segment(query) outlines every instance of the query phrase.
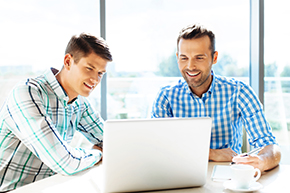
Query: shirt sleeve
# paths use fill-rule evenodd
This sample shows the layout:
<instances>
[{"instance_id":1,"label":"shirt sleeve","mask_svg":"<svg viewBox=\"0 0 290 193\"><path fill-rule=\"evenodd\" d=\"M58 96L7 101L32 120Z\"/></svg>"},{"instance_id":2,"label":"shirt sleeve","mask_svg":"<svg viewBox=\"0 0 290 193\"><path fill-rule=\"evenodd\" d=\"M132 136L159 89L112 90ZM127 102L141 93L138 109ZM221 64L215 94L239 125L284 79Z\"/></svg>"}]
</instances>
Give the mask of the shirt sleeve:
<instances>
[{"instance_id":1,"label":"shirt sleeve","mask_svg":"<svg viewBox=\"0 0 290 193\"><path fill-rule=\"evenodd\" d=\"M86 107L86 109L83 114L79 124L78 126L78 130L92 143L102 148L103 146L103 128L104 122L102 118L98 112L94 110L88 101L86 99L86 102L84 103Z\"/></svg>"},{"instance_id":2,"label":"shirt sleeve","mask_svg":"<svg viewBox=\"0 0 290 193\"><path fill-rule=\"evenodd\" d=\"M249 141L250 145L254 146L255 148L272 144L277 144L276 140L272 133L272 130L264 115L262 106L258 98L250 87L244 84L241 88L239 96L239 106L241 114L242 119L244 123L244 126L246 130L249 137Z\"/></svg>"},{"instance_id":3,"label":"shirt sleeve","mask_svg":"<svg viewBox=\"0 0 290 193\"><path fill-rule=\"evenodd\" d=\"M157 96L153 104L151 113L151 117L154 118L160 118L171 117L175 116L173 115L171 107L164 88L162 88L157 95Z\"/></svg>"},{"instance_id":4,"label":"shirt sleeve","mask_svg":"<svg viewBox=\"0 0 290 193\"><path fill-rule=\"evenodd\" d=\"M79 148L73 148L64 140L62 138L52 121L46 114L43 103L42 94L40 90L36 86L30 85L23 85L14 89L9 98L8 105L8 109L10 116L10 128L20 141L43 162L55 172L66 175L70 175L81 171L92 166L101 159L102 153L97 150L90 150Z\"/></svg>"}]
</instances>

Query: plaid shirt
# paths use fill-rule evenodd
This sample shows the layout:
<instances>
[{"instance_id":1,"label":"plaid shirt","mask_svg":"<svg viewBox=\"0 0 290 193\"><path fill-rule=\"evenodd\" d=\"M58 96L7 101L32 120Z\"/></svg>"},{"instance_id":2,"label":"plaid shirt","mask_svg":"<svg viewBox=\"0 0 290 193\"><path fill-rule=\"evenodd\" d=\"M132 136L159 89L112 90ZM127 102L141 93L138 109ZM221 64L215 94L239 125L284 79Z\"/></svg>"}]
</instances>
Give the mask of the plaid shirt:
<instances>
[{"instance_id":1,"label":"plaid shirt","mask_svg":"<svg viewBox=\"0 0 290 193\"><path fill-rule=\"evenodd\" d=\"M80 96L68 105L68 97L56 79L51 70L45 73L45 74L34 79L29 79L15 87L0 111L0 191L13 189L35 181L58 173L66 175L70 175L81 171L92 166L99 161L102 155L101 151L90 149L74 148L69 145L77 129L79 131L94 144L102 146L103 132L103 121L99 114L93 110L86 98Z\"/></svg>"},{"instance_id":2,"label":"plaid shirt","mask_svg":"<svg viewBox=\"0 0 290 193\"><path fill-rule=\"evenodd\" d=\"M212 117L212 123L211 140L210 149L232 148L237 153L241 153L243 131L243 126L246 130L249 138L250 145L257 147L264 146L277 143L272 133L270 125L266 120L263 111L262 106L254 92L249 86L242 82L234 79L228 79L224 77L216 76L212 71L213 79L212 84L207 92L203 94L201 98L192 93L186 82L180 80L177 85L163 87L158 94L152 108L151 117L157 118L162 117Z\"/></svg>"}]
</instances>

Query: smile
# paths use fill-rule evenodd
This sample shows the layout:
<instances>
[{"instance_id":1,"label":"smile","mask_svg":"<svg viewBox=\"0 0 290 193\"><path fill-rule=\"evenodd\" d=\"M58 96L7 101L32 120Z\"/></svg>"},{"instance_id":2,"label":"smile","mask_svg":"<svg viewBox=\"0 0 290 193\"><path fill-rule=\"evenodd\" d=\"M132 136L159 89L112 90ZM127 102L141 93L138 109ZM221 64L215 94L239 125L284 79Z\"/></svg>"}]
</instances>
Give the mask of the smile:
<instances>
[{"instance_id":1,"label":"smile","mask_svg":"<svg viewBox=\"0 0 290 193\"><path fill-rule=\"evenodd\" d=\"M200 73L201 72L194 73L186 72L189 76L193 77L199 75Z\"/></svg>"},{"instance_id":2,"label":"smile","mask_svg":"<svg viewBox=\"0 0 290 193\"><path fill-rule=\"evenodd\" d=\"M94 85L92 86L86 83L83 84L90 89L93 89L94 87Z\"/></svg>"}]
</instances>

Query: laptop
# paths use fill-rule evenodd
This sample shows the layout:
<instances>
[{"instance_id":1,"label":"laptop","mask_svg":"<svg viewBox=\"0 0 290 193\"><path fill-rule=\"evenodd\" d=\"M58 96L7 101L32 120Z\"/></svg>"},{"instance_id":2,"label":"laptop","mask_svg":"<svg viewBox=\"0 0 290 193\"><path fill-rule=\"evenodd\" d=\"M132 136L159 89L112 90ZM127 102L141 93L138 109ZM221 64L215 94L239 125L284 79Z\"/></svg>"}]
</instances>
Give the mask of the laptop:
<instances>
[{"instance_id":1,"label":"laptop","mask_svg":"<svg viewBox=\"0 0 290 193\"><path fill-rule=\"evenodd\" d=\"M103 192L131 192L181 188L201 186L205 184L207 175L211 128L211 118L205 117L203 118L168 118L128 120L110 120L106 121L104 126L103 163L104 180L103 185Z\"/></svg>"}]
</instances>

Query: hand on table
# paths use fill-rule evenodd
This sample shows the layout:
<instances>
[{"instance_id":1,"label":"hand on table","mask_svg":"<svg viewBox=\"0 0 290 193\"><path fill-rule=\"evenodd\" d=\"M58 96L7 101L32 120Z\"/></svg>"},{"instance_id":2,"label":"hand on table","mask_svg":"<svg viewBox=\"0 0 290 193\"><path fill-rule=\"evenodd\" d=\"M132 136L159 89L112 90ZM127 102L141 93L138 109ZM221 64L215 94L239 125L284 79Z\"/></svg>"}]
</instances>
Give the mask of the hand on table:
<instances>
[{"instance_id":1,"label":"hand on table","mask_svg":"<svg viewBox=\"0 0 290 193\"><path fill-rule=\"evenodd\" d=\"M244 156L244 154L241 154L236 156L231 160L237 164L244 164L251 165L255 168L258 168L262 173L264 170L264 161L262 157L258 155L250 155Z\"/></svg>"},{"instance_id":2,"label":"hand on table","mask_svg":"<svg viewBox=\"0 0 290 193\"><path fill-rule=\"evenodd\" d=\"M232 161L233 157L234 157L238 154L235 152L230 148L225 148L223 149L210 149L209 156L209 160L223 162L228 161Z\"/></svg>"},{"instance_id":3,"label":"hand on table","mask_svg":"<svg viewBox=\"0 0 290 193\"><path fill-rule=\"evenodd\" d=\"M281 157L281 151L279 146L275 144L271 144L264 147L261 150L258 154L259 155L253 155L243 156L246 154L237 155L239 156L234 157L232 161L237 163L238 164L246 164L254 166L256 168L260 169L261 172L268 170L269 170L275 167L279 164Z\"/></svg>"}]
</instances>

